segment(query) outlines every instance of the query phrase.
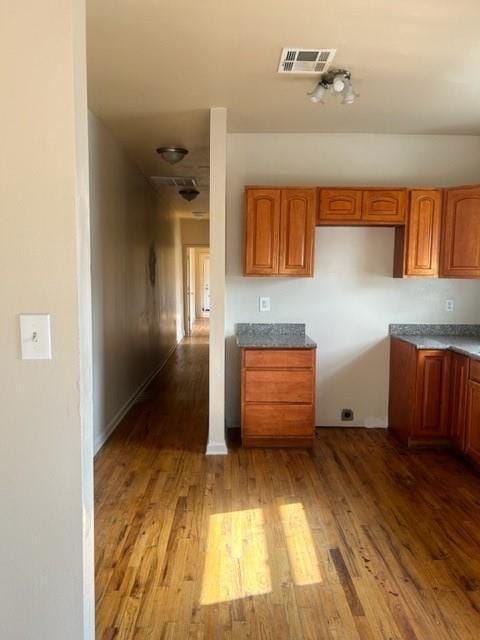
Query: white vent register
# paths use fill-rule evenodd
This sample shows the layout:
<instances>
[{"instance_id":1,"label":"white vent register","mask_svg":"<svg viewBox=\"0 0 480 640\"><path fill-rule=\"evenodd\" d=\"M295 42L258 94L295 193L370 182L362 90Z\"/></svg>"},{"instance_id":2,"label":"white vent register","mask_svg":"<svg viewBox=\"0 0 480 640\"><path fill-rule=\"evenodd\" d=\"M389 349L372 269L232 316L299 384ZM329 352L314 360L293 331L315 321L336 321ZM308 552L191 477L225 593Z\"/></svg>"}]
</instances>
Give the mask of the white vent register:
<instances>
[{"instance_id":1,"label":"white vent register","mask_svg":"<svg viewBox=\"0 0 480 640\"><path fill-rule=\"evenodd\" d=\"M278 69L278 73L285 74L310 74L319 75L325 73L331 64L336 53L336 49L303 49L288 47L283 49Z\"/></svg>"}]
</instances>

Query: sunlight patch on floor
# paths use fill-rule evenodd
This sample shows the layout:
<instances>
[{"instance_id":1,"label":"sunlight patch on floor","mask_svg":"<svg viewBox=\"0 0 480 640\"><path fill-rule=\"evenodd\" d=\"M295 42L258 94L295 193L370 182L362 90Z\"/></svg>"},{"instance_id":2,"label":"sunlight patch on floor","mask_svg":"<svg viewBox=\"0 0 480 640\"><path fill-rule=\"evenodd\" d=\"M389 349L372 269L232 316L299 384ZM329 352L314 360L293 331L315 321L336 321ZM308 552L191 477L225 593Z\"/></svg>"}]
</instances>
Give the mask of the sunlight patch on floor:
<instances>
[{"instance_id":1,"label":"sunlight patch on floor","mask_svg":"<svg viewBox=\"0 0 480 640\"><path fill-rule=\"evenodd\" d=\"M287 548L292 577L296 585L309 585L322 582L320 571L310 528L308 524L303 505L299 503L285 504L279 507L281 520L287 544Z\"/></svg>"},{"instance_id":2,"label":"sunlight patch on floor","mask_svg":"<svg viewBox=\"0 0 480 640\"><path fill-rule=\"evenodd\" d=\"M200 603L204 605L234 600L240 598L268 593L272 590L271 577L269 568L263 509L244 510L210 515L205 564Z\"/></svg>"}]
</instances>

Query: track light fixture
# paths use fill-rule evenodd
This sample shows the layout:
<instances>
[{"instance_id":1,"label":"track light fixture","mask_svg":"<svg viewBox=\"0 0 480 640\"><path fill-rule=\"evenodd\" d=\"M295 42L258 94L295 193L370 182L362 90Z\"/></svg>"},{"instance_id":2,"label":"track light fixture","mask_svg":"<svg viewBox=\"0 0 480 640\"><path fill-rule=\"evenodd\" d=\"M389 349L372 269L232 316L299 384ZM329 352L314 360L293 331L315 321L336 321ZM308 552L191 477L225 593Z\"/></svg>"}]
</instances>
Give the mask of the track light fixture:
<instances>
[{"instance_id":1,"label":"track light fixture","mask_svg":"<svg viewBox=\"0 0 480 640\"><path fill-rule=\"evenodd\" d=\"M179 147L160 147L155 150L165 161L172 165L174 165L181 161L185 156L189 153L187 149Z\"/></svg>"},{"instance_id":2,"label":"track light fixture","mask_svg":"<svg viewBox=\"0 0 480 640\"><path fill-rule=\"evenodd\" d=\"M312 102L317 103L324 104L324 99L329 91L333 96L342 96L341 104L352 104L359 95L353 88L351 80L351 74L348 70L340 69L334 69L322 75L317 85L313 91L307 94Z\"/></svg>"}]
</instances>

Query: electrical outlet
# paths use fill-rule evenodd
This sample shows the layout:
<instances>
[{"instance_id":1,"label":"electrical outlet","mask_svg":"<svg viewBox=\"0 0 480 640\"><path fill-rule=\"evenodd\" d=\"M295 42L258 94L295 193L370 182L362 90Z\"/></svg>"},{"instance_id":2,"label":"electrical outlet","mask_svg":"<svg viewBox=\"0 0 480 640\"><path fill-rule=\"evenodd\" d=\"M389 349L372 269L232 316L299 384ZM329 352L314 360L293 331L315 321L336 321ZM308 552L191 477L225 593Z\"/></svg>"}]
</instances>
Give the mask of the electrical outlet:
<instances>
[{"instance_id":1,"label":"electrical outlet","mask_svg":"<svg viewBox=\"0 0 480 640\"><path fill-rule=\"evenodd\" d=\"M454 309L454 300L452 299L446 299L445 302L445 310L448 312L452 312Z\"/></svg>"},{"instance_id":2,"label":"electrical outlet","mask_svg":"<svg viewBox=\"0 0 480 640\"><path fill-rule=\"evenodd\" d=\"M270 297L259 297L259 311L262 312L269 312L270 310Z\"/></svg>"},{"instance_id":3,"label":"electrical outlet","mask_svg":"<svg viewBox=\"0 0 480 640\"><path fill-rule=\"evenodd\" d=\"M344 421L353 421L354 419L354 411L351 409L342 409L341 414L341 420Z\"/></svg>"}]
</instances>

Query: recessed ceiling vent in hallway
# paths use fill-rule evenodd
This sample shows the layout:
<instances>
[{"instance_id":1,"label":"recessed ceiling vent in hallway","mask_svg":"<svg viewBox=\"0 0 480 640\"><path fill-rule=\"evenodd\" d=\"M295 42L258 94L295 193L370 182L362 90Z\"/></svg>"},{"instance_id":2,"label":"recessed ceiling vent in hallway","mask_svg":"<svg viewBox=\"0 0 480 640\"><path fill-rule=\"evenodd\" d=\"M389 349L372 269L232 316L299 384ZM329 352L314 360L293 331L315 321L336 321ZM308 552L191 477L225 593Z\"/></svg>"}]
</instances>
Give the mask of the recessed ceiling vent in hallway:
<instances>
[{"instance_id":1,"label":"recessed ceiling vent in hallway","mask_svg":"<svg viewBox=\"0 0 480 640\"><path fill-rule=\"evenodd\" d=\"M285 74L321 74L326 72L334 59L336 49L308 49L288 48L283 49L278 69L278 73Z\"/></svg>"},{"instance_id":2,"label":"recessed ceiling vent in hallway","mask_svg":"<svg viewBox=\"0 0 480 640\"><path fill-rule=\"evenodd\" d=\"M185 188L195 188L198 186L195 178L186 176L151 176L150 178L156 186L165 186Z\"/></svg>"}]
</instances>

